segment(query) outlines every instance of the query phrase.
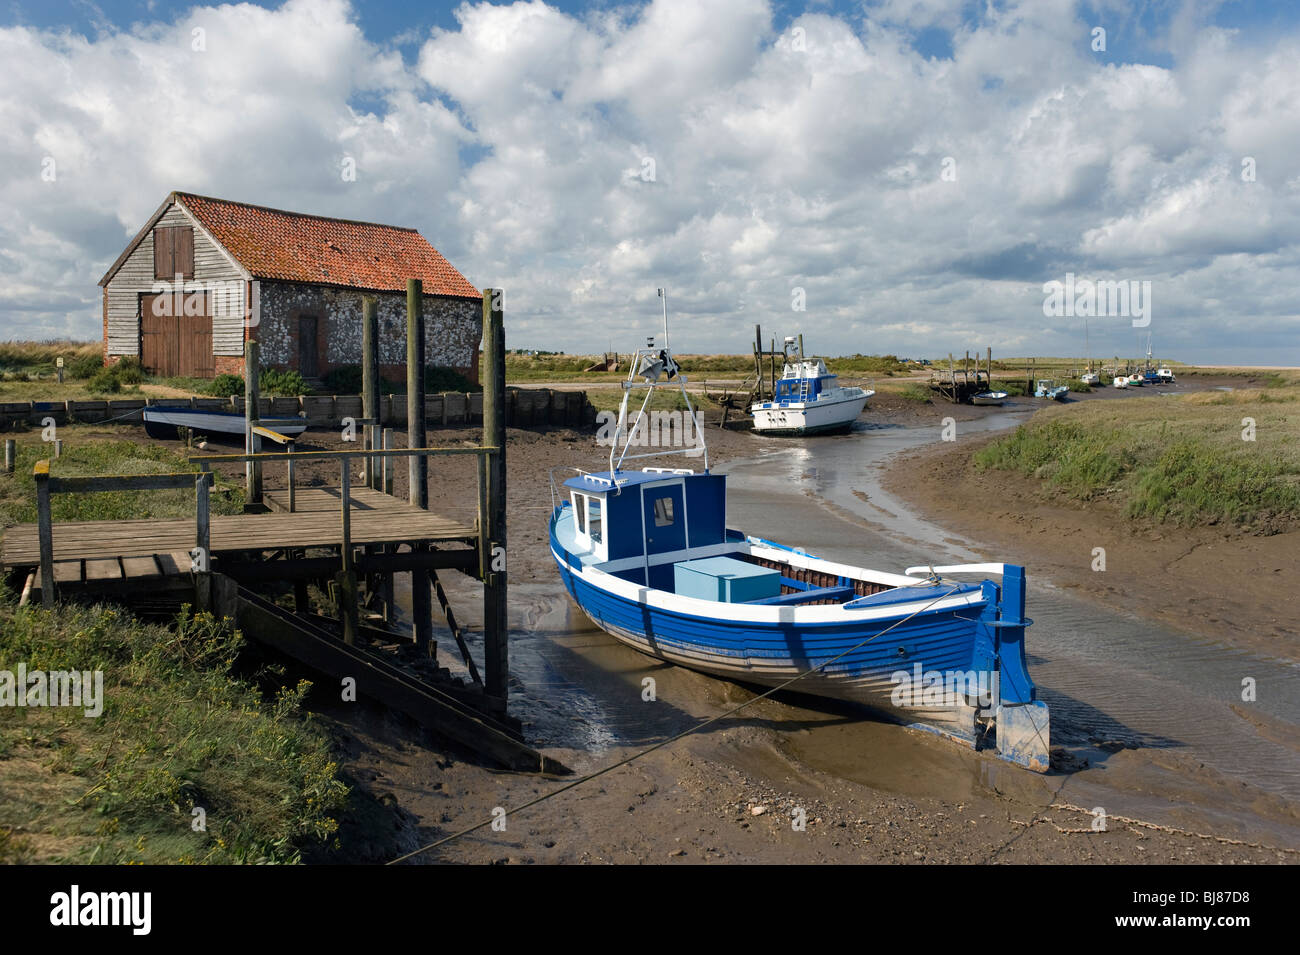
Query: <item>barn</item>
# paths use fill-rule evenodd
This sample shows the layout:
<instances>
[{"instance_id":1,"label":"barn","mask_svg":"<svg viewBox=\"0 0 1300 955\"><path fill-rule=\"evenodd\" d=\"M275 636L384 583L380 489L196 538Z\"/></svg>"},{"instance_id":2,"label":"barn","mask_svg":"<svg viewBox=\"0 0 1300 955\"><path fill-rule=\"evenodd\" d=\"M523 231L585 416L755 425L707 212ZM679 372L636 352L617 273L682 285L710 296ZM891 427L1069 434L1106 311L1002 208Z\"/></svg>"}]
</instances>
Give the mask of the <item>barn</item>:
<instances>
[{"instance_id":1,"label":"barn","mask_svg":"<svg viewBox=\"0 0 1300 955\"><path fill-rule=\"evenodd\" d=\"M381 375L397 381L405 376L406 286L408 278L422 279L427 365L455 370L476 382L481 326L481 293L414 229L291 212L175 191L159 207L102 278L104 364L112 365L126 356L138 356L149 374L208 378L222 373L243 374L245 341L258 341L262 366L297 370L311 382L333 369L361 363L363 297L374 297L378 302Z\"/></svg>"}]
</instances>

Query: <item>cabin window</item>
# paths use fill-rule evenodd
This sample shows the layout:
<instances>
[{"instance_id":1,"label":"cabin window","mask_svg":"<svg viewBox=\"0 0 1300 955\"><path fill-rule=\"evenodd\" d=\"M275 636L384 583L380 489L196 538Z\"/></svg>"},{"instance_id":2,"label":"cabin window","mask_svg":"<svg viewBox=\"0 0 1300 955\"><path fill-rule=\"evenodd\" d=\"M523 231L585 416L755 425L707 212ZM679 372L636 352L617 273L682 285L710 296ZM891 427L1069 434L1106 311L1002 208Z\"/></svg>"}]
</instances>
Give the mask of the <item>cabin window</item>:
<instances>
[{"instance_id":1,"label":"cabin window","mask_svg":"<svg viewBox=\"0 0 1300 955\"><path fill-rule=\"evenodd\" d=\"M673 499L670 497L659 497L653 503L654 523L656 527L671 526L674 522L674 518Z\"/></svg>"},{"instance_id":2,"label":"cabin window","mask_svg":"<svg viewBox=\"0 0 1300 955\"><path fill-rule=\"evenodd\" d=\"M586 534L586 495L574 494L574 509L576 517L577 527L578 533Z\"/></svg>"},{"instance_id":3,"label":"cabin window","mask_svg":"<svg viewBox=\"0 0 1300 955\"><path fill-rule=\"evenodd\" d=\"M154 230L154 266L155 280L172 280L178 274L187 279L194 277L194 247L193 228L186 226L159 227Z\"/></svg>"},{"instance_id":4,"label":"cabin window","mask_svg":"<svg viewBox=\"0 0 1300 955\"><path fill-rule=\"evenodd\" d=\"M594 497L588 498L588 524L590 531L590 538L593 543L597 543L602 541L602 528L601 499Z\"/></svg>"}]
</instances>

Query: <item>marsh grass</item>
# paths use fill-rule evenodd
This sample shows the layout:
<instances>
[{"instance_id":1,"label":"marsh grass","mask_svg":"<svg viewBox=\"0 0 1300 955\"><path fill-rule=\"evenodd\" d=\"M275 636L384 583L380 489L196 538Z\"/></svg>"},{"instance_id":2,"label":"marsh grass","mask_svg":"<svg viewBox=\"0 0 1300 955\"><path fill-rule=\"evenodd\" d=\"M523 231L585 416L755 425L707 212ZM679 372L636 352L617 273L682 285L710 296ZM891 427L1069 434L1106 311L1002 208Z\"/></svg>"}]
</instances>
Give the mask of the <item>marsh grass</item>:
<instances>
[{"instance_id":1,"label":"marsh grass","mask_svg":"<svg viewBox=\"0 0 1300 955\"><path fill-rule=\"evenodd\" d=\"M51 461L51 474L57 476L91 476L134 475L196 471L183 455L164 447L91 436L90 426L63 426L58 435L64 442L63 456ZM165 491L116 491L91 494L53 494L51 506L54 521L125 520L155 518L193 518L196 496L189 490ZM32 523L36 521L35 482L32 473L37 461L52 457L52 446L42 441L39 430L18 437L15 472L11 475L0 473L0 527L18 523ZM211 502L213 514L234 514L242 512L243 492L236 488L212 491Z\"/></svg>"},{"instance_id":2,"label":"marsh grass","mask_svg":"<svg viewBox=\"0 0 1300 955\"><path fill-rule=\"evenodd\" d=\"M1278 532L1300 522L1300 389L1276 391L1215 392L1162 398L1156 406L1149 402L1101 402L1070 408L1047 408L1008 436L987 445L974 455L974 464L981 469L1003 469L1036 478L1066 498L1078 501L1112 499L1125 515L1186 526L1224 524L1260 533ZM1242 440L1249 422L1254 421L1254 441Z\"/></svg>"},{"instance_id":3,"label":"marsh grass","mask_svg":"<svg viewBox=\"0 0 1300 955\"><path fill-rule=\"evenodd\" d=\"M349 789L339 779L326 732L300 709L309 683L281 688L268 699L256 686L231 674L243 637L228 624L184 609L171 629L144 623L118 608L65 604L50 611L17 605L10 592L0 593L0 669L15 670L20 661L30 670L102 670L103 713L88 719L81 708L3 708L0 722L0 861L103 863L287 863L333 842ZM193 809L204 810L206 831L195 831Z\"/></svg>"}]
</instances>

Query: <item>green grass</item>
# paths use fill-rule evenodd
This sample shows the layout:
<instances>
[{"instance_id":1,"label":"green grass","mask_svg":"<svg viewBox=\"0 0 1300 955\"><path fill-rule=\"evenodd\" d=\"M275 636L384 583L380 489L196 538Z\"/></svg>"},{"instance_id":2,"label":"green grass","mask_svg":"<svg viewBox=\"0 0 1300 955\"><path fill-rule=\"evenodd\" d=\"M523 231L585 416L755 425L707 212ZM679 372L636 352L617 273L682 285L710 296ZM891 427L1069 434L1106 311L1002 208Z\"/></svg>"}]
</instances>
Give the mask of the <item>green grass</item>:
<instances>
[{"instance_id":1,"label":"green grass","mask_svg":"<svg viewBox=\"0 0 1300 955\"><path fill-rule=\"evenodd\" d=\"M254 684L231 675L243 638L227 624L184 611L171 629L141 622L120 609L66 604L51 610L18 606L8 592L0 594L0 669L98 671L103 673L103 713L89 718L80 707L5 707L0 719L0 860L66 863L292 863L336 844L337 816L347 803L349 790L339 778L327 735L299 706L310 684L281 688L269 701ZM206 831L195 831L193 809L204 811Z\"/></svg>"},{"instance_id":2,"label":"green grass","mask_svg":"<svg viewBox=\"0 0 1300 955\"><path fill-rule=\"evenodd\" d=\"M92 436L93 426L62 426L57 434L64 442L63 456L51 461L51 473L56 476L103 476L195 471L183 455L163 447ZM115 520L194 517L194 492L184 490L138 492L118 491L92 494L57 494L52 497L52 513L55 521ZM18 437L15 473L10 475L0 473L0 526L36 521L35 485L31 470L37 461L52 456L52 446L42 441L39 430ZM213 491L211 500L213 514L241 513L243 505L243 491L236 488Z\"/></svg>"},{"instance_id":3,"label":"green grass","mask_svg":"<svg viewBox=\"0 0 1300 955\"><path fill-rule=\"evenodd\" d=\"M898 391L899 396L910 401L921 402L923 403L931 401L933 394L930 388L923 384L913 383L909 383Z\"/></svg>"},{"instance_id":4,"label":"green grass","mask_svg":"<svg viewBox=\"0 0 1300 955\"><path fill-rule=\"evenodd\" d=\"M1300 389L1273 392L1201 393L1149 402L1102 402L1071 408L1046 408L1010 435L985 446L973 456L976 467L1008 470L1035 478L1066 499L1078 501L1112 500L1125 516L1184 526L1225 525L1261 533L1277 532L1300 522ZM1253 419L1255 441L1243 440L1246 419Z\"/></svg>"}]
</instances>

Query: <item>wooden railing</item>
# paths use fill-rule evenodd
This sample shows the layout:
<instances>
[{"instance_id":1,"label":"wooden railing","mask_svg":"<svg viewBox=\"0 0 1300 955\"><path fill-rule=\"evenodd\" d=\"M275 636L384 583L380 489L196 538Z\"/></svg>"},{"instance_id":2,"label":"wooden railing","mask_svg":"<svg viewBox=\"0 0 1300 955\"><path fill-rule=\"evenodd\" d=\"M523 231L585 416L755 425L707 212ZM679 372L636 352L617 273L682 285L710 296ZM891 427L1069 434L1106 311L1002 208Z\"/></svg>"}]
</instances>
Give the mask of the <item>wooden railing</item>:
<instances>
[{"instance_id":1,"label":"wooden railing","mask_svg":"<svg viewBox=\"0 0 1300 955\"><path fill-rule=\"evenodd\" d=\"M191 552L192 567L206 571L210 544L210 490L212 475L206 471L87 477L53 477L50 473L50 460L36 462L33 473L36 482L42 604L48 608L53 606L56 594L54 581L52 495L60 493L101 493L115 491L173 490L194 487L196 502L196 552Z\"/></svg>"}]
</instances>

